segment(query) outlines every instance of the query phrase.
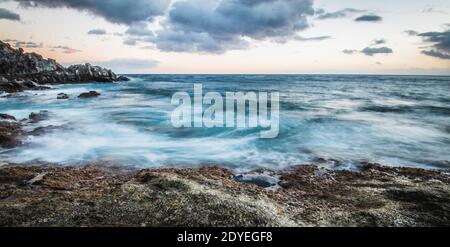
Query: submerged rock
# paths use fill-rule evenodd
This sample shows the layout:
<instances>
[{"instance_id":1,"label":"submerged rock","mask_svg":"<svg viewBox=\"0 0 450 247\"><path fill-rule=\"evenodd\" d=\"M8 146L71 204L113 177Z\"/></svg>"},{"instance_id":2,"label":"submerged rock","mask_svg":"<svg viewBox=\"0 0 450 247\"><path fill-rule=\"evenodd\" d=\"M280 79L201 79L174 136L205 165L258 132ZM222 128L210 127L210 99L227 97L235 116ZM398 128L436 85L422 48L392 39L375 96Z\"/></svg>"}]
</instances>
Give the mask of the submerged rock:
<instances>
[{"instance_id":1,"label":"submerged rock","mask_svg":"<svg viewBox=\"0 0 450 247\"><path fill-rule=\"evenodd\" d=\"M57 95L57 99L69 99L69 96L66 94L64 93L60 93Z\"/></svg>"},{"instance_id":2,"label":"submerged rock","mask_svg":"<svg viewBox=\"0 0 450 247\"><path fill-rule=\"evenodd\" d=\"M29 123L37 123L41 121L48 120L50 116L50 113L48 111L44 110L41 111L37 113L34 113L34 112L29 115Z\"/></svg>"},{"instance_id":3,"label":"submerged rock","mask_svg":"<svg viewBox=\"0 0 450 247\"><path fill-rule=\"evenodd\" d=\"M92 91L88 92L82 93L77 97L80 98L91 98L100 96L101 94L95 91Z\"/></svg>"},{"instance_id":4,"label":"submerged rock","mask_svg":"<svg viewBox=\"0 0 450 247\"><path fill-rule=\"evenodd\" d=\"M26 132L26 135L36 136L40 136L54 131L66 129L66 127L64 126L56 126L50 125L48 126L38 127L32 130L33 131Z\"/></svg>"}]
</instances>

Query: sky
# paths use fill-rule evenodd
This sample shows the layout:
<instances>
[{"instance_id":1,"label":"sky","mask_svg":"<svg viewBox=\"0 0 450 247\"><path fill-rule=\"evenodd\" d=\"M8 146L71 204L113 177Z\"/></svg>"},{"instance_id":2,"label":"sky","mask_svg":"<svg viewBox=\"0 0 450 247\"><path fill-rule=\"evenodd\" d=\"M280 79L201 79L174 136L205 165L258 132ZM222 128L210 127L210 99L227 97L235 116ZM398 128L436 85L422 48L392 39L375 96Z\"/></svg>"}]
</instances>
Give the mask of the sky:
<instances>
[{"instance_id":1,"label":"sky","mask_svg":"<svg viewBox=\"0 0 450 247\"><path fill-rule=\"evenodd\" d=\"M0 0L0 40L30 52L37 52L45 57L52 58L65 65L88 62L110 68L119 73L236 73L341 74L425 74L450 75L450 0L400 0L396 1L378 0L212 0L111 0L107 1L91 0Z\"/></svg>"}]
</instances>

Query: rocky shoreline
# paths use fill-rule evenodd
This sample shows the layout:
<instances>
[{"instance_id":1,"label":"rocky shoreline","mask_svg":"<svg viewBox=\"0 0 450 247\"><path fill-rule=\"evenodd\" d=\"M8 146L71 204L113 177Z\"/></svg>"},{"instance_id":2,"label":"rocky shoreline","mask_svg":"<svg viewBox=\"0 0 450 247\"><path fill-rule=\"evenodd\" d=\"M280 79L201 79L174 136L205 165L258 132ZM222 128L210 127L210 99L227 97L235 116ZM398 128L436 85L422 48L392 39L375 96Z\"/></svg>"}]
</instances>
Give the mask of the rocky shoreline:
<instances>
[{"instance_id":1,"label":"rocky shoreline","mask_svg":"<svg viewBox=\"0 0 450 247\"><path fill-rule=\"evenodd\" d=\"M389 167L370 163L361 164L358 171L321 169L320 163L335 162L331 160L318 159L315 164L296 166L286 170L257 170L243 174L237 174L230 170L218 166L180 169L171 168L139 169L102 162L98 162L69 167L62 164L41 163L15 164L0 160L0 226L308 226L450 226L450 171ZM13 93L25 90L44 90L54 83L113 82L129 79L115 74L110 70L88 64L72 66L65 68L54 61L33 53L26 53L0 41L0 92ZM41 111L29 115L26 119L19 120L12 116L0 113L0 148L9 149L22 145L25 138L44 134L66 126L34 126L39 122L51 118L51 112ZM91 91L80 94L77 98L86 99L100 96L99 92ZM57 96L57 100L68 100L69 95L62 93Z\"/></svg>"},{"instance_id":2,"label":"rocky shoreline","mask_svg":"<svg viewBox=\"0 0 450 247\"><path fill-rule=\"evenodd\" d=\"M98 82L111 82L126 81L129 79L124 76L118 76L111 70L87 63L83 65L73 65L66 68L59 64L54 59L44 59L41 55L34 53L25 53L23 49L15 49L7 43L0 41L0 92L12 93L19 92L26 90L43 90L48 89L49 84L75 83Z\"/></svg>"},{"instance_id":3,"label":"rocky shoreline","mask_svg":"<svg viewBox=\"0 0 450 247\"><path fill-rule=\"evenodd\" d=\"M279 171L259 169L245 174L236 174L232 171L221 167L209 167L177 169L169 168L138 170L124 164L120 166L99 162L70 167L60 164L39 163L15 164L0 160L0 226L450 226L450 171L387 167L377 164L361 164L358 171L324 169L323 165L336 162L332 160L316 159L313 165L302 165ZM25 138L44 134L68 126L44 126L37 123L51 118L52 112L41 111L30 114L26 119L18 120L13 116L0 113L0 147L8 149L24 144Z\"/></svg>"},{"instance_id":4,"label":"rocky shoreline","mask_svg":"<svg viewBox=\"0 0 450 247\"><path fill-rule=\"evenodd\" d=\"M78 167L66 167L55 164L7 164L0 167L0 226L188 226L450 226L450 174L445 172L408 168L395 168L372 164L362 164L359 171L339 171L323 169L313 165L300 165L287 170L278 171L260 170L239 176L270 176L278 180L276 186L265 188L250 180L246 182L238 181L232 171L218 167L187 168L183 169L168 168L139 170L101 163L86 164Z\"/></svg>"}]
</instances>

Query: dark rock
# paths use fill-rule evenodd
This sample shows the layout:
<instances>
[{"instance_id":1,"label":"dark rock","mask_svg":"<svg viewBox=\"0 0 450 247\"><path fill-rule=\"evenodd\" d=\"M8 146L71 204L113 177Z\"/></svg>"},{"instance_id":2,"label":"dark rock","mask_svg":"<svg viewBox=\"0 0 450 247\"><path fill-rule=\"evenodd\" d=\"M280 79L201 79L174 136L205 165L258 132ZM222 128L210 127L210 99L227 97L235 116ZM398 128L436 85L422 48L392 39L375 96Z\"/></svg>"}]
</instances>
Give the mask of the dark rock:
<instances>
[{"instance_id":1,"label":"dark rock","mask_svg":"<svg viewBox=\"0 0 450 247\"><path fill-rule=\"evenodd\" d=\"M60 93L57 95L57 99L69 99L69 96L66 94L64 93Z\"/></svg>"},{"instance_id":2,"label":"dark rock","mask_svg":"<svg viewBox=\"0 0 450 247\"><path fill-rule=\"evenodd\" d=\"M0 121L0 147L5 148L12 148L17 146L21 143L20 139L21 135L21 126L20 124L16 122L6 121Z\"/></svg>"},{"instance_id":3,"label":"dark rock","mask_svg":"<svg viewBox=\"0 0 450 247\"><path fill-rule=\"evenodd\" d=\"M0 91L4 91L10 93L20 92L24 90L37 90L48 89L41 84L64 83L102 82L109 82L122 81L129 78L121 76L119 77L110 70L97 66L93 66L89 64L79 65L75 65L65 68L52 59L44 59L41 55L34 53L26 53L21 49L15 49L8 44L0 41Z\"/></svg>"},{"instance_id":4,"label":"dark rock","mask_svg":"<svg viewBox=\"0 0 450 247\"><path fill-rule=\"evenodd\" d=\"M26 135L36 136L40 136L53 131L65 129L65 127L63 126L58 126L48 125L50 126L38 127L31 131L26 133Z\"/></svg>"},{"instance_id":5,"label":"dark rock","mask_svg":"<svg viewBox=\"0 0 450 247\"><path fill-rule=\"evenodd\" d=\"M273 176L271 176L267 174L262 174L256 173L258 174L253 174L249 173L251 174L240 174L233 177L236 181L243 183L252 184L256 185L260 187L267 188L274 187L278 185L279 179Z\"/></svg>"},{"instance_id":6,"label":"dark rock","mask_svg":"<svg viewBox=\"0 0 450 247\"><path fill-rule=\"evenodd\" d=\"M130 79L128 77L124 76L120 76L116 79L119 81L130 81Z\"/></svg>"},{"instance_id":7,"label":"dark rock","mask_svg":"<svg viewBox=\"0 0 450 247\"><path fill-rule=\"evenodd\" d=\"M97 66L93 66L88 63L87 63L83 65L73 65L67 68L67 70L72 77L72 79L74 79L77 81L82 81L87 82L85 81L107 82L113 82L118 80L118 78L111 70L107 69Z\"/></svg>"},{"instance_id":8,"label":"dark rock","mask_svg":"<svg viewBox=\"0 0 450 247\"><path fill-rule=\"evenodd\" d=\"M16 121L16 118L13 116L6 114L1 114L0 112L0 120L11 120Z\"/></svg>"},{"instance_id":9,"label":"dark rock","mask_svg":"<svg viewBox=\"0 0 450 247\"><path fill-rule=\"evenodd\" d=\"M101 94L95 91L91 91L89 92L82 93L77 97L82 98L88 98L97 97L101 95Z\"/></svg>"},{"instance_id":10,"label":"dark rock","mask_svg":"<svg viewBox=\"0 0 450 247\"><path fill-rule=\"evenodd\" d=\"M41 121L43 121L49 119L49 112L45 110L37 113L34 113L34 112L29 115L29 122L32 123L37 123Z\"/></svg>"}]
</instances>

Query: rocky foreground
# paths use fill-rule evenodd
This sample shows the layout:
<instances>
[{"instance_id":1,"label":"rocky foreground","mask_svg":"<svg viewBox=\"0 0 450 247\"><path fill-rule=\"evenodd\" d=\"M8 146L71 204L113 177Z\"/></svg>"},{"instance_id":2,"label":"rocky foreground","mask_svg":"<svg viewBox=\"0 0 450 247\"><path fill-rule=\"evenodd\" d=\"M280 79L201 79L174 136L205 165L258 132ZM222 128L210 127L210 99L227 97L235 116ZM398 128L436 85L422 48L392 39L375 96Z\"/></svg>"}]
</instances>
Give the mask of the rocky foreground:
<instances>
[{"instance_id":1,"label":"rocky foreground","mask_svg":"<svg viewBox=\"0 0 450 247\"><path fill-rule=\"evenodd\" d=\"M206 167L194 169L162 169L128 170L102 163L98 163L75 167L65 167L49 164L4 164L0 169L0 226L450 226L450 175L444 172L407 168L391 168L373 164L362 164L360 172L326 170L312 165L299 166L283 171L272 171L262 170L237 176L227 169L216 167ZM264 184L268 177L275 179L276 184Z\"/></svg>"},{"instance_id":2,"label":"rocky foreground","mask_svg":"<svg viewBox=\"0 0 450 247\"><path fill-rule=\"evenodd\" d=\"M317 158L314 165L304 165L281 171L260 170L245 174L234 174L229 170L217 167L206 167L195 169L155 169L139 170L99 163L71 167L55 164L12 164L0 161L0 226L450 226L450 173L446 171L436 171L408 168L392 168L374 164L362 164L359 172L330 170L319 168L332 161ZM27 119L18 120L13 116L0 113L0 147L7 149L23 145L25 138L47 133L65 126L49 126L33 128L34 124L51 117L51 112L42 111L29 114Z\"/></svg>"},{"instance_id":3,"label":"rocky foreground","mask_svg":"<svg viewBox=\"0 0 450 247\"><path fill-rule=\"evenodd\" d=\"M64 67L52 59L44 59L41 55L34 53L25 53L23 49L15 49L8 44L0 41L0 91L11 93L20 92L26 90L41 90L48 89L48 84L63 83L107 82L125 81L129 79L123 76L118 76L110 70L101 67L88 64L80 65L73 65L67 68Z\"/></svg>"}]
</instances>

